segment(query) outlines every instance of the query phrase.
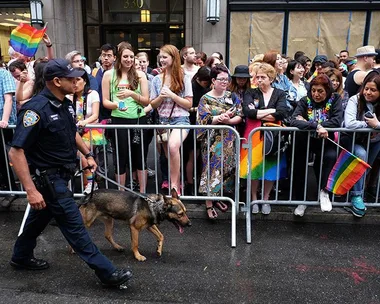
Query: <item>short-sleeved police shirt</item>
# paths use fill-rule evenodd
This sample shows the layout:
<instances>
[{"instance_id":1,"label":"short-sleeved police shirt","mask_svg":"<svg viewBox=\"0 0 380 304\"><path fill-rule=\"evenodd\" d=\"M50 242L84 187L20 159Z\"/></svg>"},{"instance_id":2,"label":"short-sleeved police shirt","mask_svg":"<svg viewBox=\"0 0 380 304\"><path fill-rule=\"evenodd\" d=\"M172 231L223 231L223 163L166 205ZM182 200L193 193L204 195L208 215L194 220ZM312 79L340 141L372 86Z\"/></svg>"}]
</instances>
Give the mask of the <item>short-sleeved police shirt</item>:
<instances>
[{"instance_id":1,"label":"short-sleeved police shirt","mask_svg":"<svg viewBox=\"0 0 380 304\"><path fill-rule=\"evenodd\" d=\"M58 100L46 87L41 93L34 97L22 107L18 115L17 124L12 143L13 147L24 149L26 157L30 165L37 169L56 168L76 163L77 148L75 138L76 134L75 113L71 101L66 98L62 101Z\"/></svg>"}]
</instances>

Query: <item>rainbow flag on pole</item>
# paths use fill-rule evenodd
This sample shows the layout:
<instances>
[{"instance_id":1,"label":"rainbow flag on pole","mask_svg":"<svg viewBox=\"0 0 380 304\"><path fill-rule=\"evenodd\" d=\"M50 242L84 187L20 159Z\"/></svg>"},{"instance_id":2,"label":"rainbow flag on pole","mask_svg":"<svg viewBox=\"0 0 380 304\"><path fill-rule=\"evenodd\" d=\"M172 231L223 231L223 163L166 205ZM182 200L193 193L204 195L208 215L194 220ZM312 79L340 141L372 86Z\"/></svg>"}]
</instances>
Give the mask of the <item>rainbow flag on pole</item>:
<instances>
[{"instance_id":1,"label":"rainbow flag on pole","mask_svg":"<svg viewBox=\"0 0 380 304\"><path fill-rule=\"evenodd\" d=\"M40 30L37 29L29 25L24 23L20 23L11 33L10 40L10 44L16 52L18 52L28 57L33 57L38 49L38 46L44 35L46 31L46 27Z\"/></svg>"},{"instance_id":2,"label":"rainbow flag on pole","mask_svg":"<svg viewBox=\"0 0 380 304\"><path fill-rule=\"evenodd\" d=\"M369 164L354 155L345 149L343 149L338 158L328 178L326 189L337 195L343 195L347 193L353 186L362 176L368 168L371 168Z\"/></svg>"}]
</instances>

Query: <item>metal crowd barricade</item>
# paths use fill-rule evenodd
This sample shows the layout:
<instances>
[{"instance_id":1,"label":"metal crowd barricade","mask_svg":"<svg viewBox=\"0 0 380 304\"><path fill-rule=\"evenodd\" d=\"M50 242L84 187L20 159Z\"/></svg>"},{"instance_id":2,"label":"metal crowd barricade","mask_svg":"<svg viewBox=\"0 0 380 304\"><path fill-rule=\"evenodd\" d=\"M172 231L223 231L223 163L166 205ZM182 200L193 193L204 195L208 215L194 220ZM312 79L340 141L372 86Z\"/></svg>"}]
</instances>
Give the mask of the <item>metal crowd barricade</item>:
<instances>
[{"instance_id":1,"label":"metal crowd barricade","mask_svg":"<svg viewBox=\"0 0 380 304\"><path fill-rule=\"evenodd\" d=\"M98 149L102 155L104 162L97 172L100 177L104 179L105 187L122 188L130 192L132 188L132 158L131 149L128 153L128 157L127 164L128 170L126 174L128 178L125 185L121 185L120 180L115 180L112 170L114 163L116 168L115 174L119 176L118 171L120 159L118 153L118 146L121 140L117 130L125 129L128 130L130 140L135 129L140 133L140 140L144 143L145 130L153 130L153 138L150 147L153 148L154 169L156 173L154 178L155 194L160 192L158 175L157 173L160 167L158 164L159 160L159 155L157 147L157 130L168 129L168 125L108 125L95 124L91 125L87 125L86 128L107 130L114 135L116 146L112 147L114 157L108 157L109 146L104 142L101 147L90 146L92 151ZM198 187L199 181L197 169L198 165L197 153L194 153L194 157L193 161L194 165L194 195L189 196L183 195L185 180L185 170L187 159L183 158L183 153L180 153L180 183L182 187L181 199L188 201L202 201L206 200L217 201L224 201L231 204L231 246L236 248L236 233L237 217L239 205L239 192L237 189L231 197L224 193L223 186L221 189L221 196L212 196L210 192L210 188L208 185L208 192L205 196L198 193ZM235 188L239 189L239 171L240 149L240 137L237 131L233 128L229 126L211 125L213 126L204 125L198 126L190 125L172 125L169 130L178 129L189 129L194 132L200 129L206 130L207 135L204 141L210 142L210 137L212 130L231 130L235 135L235 159L236 163L235 172ZM80 180L80 187L74 187L74 197L79 198L84 196L83 178L81 175ZM22 195L27 194L23 191L16 191L12 187L10 191L0 191L0 195L12 193ZM168 159L169 185L171 184L170 177L170 169L171 163L169 143L166 143L169 153ZM200 144L194 135L192 145L196 152ZM148 169L144 166L147 164L142 148L141 152L143 159L143 170ZM223 158L224 154L223 139L222 135L221 157ZM223 162L221 162L222 179L221 184L224 182L223 173ZM180 151L183 152L184 148L182 140L181 141ZM210 176L211 169L208 165L208 176ZM210 153L208 153L208 163L210 163ZM8 182L12 173L8 172ZM166 195L170 195L170 189ZM84 168L81 163L80 169Z\"/></svg>"},{"instance_id":2,"label":"metal crowd barricade","mask_svg":"<svg viewBox=\"0 0 380 304\"><path fill-rule=\"evenodd\" d=\"M189 196L183 195L185 183L185 169L187 160L183 159L183 142L181 137L180 156L180 183L182 187L181 199L188 201L202 201L206 200L217 201L225 201L231 204L231 246L236 248L236 232L237 218L239 203L239 191L235 191L232 199L224 193L223 186L221 189L221 196L212 196L209 189L207 195L201 195L198 192L198 186L199 182L197 169L198 165L197 153L194 153L193 165L195 191L194 195ZM157 147L157 130L169 129L167 125L87 125L88 128L101 128L113 132L116 139L116 145L114 153L116 156L114 160L118 166L119 159L118 150L118 140L117 130L126 129L131 133L133 129L139 130L141 141L144 141L144 130L153 130L153 135L151 147L153 148L154 169L156 173L154 181L155 187L155 193L159 193L159 182L157 173L159 169L159 155ZM169 130L180 129L189 129L194 132L200 129L207 130L207 136L204 140L210 143L210 134L211 130L231 130L235 135L235 159L236 163L235 172L235 188L239 183L239 176L240 144L240 137L237 131L233 128L229 126L207 125L171 125ZM132 183L128 189L118 181L114 180L107 175L107 169L104 174L100 174L107 182L119 187L127 190L131 188ZM169 185L171 184L170 175L170 168L171 166L169 142L163 144L167 145L168 155L168 169ZM132 163L131 152L128 156L129 171L127 175L132 176ZM200 144L194 135L192 145L195 151L200 148ZM221 157L223 158L223 136L221 138L222 145L221 149L222 153ZM224 181L223 174L223 166L221 166L222 176L221 185ZM145 170L146 160L143 159L143 170ZM210 163L210 155L208 152L208 163ZM208 176L210 176L210 165L208 168ZM169 188L168 195L170 194L170 186ZM105 146L102 151L106 151ZM109 166L105 162L105 167ZM182 132L180 136L182 137Z\"/></svg>"},{"instance_id":3,"label":"metal crowd barricade","mask_svg":"<svg viewBox=\"0 0 380 304\"><path fill-rule=\"evenodd\" d=\"M251 200L251 174L248 174L247 179L247 186L246 199L244 205L241 209L245 213L246 223L246 239L247 243L252 243L252 232L251 223L252 219L251 214L251 208L253 204L260 204L267 203L271 205L285 205L292 206L303 205L312 206L319 205L319 195L318 195L321 183L321 175L323 164L323 151L326 140L323 140L322 145L321 164L319 170L319 178L317 182L317 200L307 200L308 181L309 167L309 160L306 156L305 171L305 181L298 181L304 183L304 200L300 201L292 200L293 180L297 178L294 174L294 164L295 146L293 141L294 137L297 132L309 132L306 152L310 156L310 135L316 131L307 131L292 127L285 127L281 128L275 127L258 127L260 128L253 129L248 136L247 143L243 146L248 149L248 173L250 171L252 160L252 141L253 135L257 132L261 132L265 130L272 131L279 131L279 137L285 132L291 134L292 141L288 149L291 149L291 161L287 164L289 174L288 179L290 179L289 195L285 198L279 198L279 179L275 180L274 189L275 191L273 200L264 201L263 199L259 199L254 201ZM357 134L366 133L380 132L380 130L368 129L359 129L355 130L342 128L327 128L328 133L335 132L336 136L335 140L340 143L342 132L351 133L353 138L352 145L352 152L354 145ZM349 193L348 193L342 197L345 197L345 202L335 202L336 197L333 194L332 203L333 207L337 207L352 206L349 202ZM366 205L372 207L380 207L380 203L378 202L380 181L378 178L376 188L376 196L374 202L366 202ZM366 144L367 158L369 149L370 137L366 135L367 139L364 143ZM264 180L261 180L261 198L264 196ZM277 176L279 176L279 171L280 153L277 156ZM264 155L263 164L263 174L265 167L265 157ZM339 157L340 149L337 145L337 155ZM280 149L280 142L278 142L278 149Z\"/></svg>"}]
</instances>

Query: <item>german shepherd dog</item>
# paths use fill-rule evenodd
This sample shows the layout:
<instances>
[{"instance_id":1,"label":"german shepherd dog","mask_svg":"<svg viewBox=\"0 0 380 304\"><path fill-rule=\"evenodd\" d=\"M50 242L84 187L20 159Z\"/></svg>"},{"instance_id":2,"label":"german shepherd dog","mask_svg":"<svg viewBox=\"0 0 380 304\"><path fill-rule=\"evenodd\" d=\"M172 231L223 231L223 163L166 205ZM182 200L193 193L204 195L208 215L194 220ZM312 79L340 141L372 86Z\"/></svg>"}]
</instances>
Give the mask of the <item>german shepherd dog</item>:
<instances>
[{"instance_id":1,"label":"german shepherd dog","mask_svg":"<svg viewBox=\"0 0 380 304\"><path fill-rule=\"evenodd\" d=\"M144 227L156 236L158 242L157 251L158 256L162 255L163 242L164 238L157 226L162 220L166 219L172 222L182 234L184 230L183 227L192 225L186 213L186 208L180 200L175 188L171 190L171 198L161 194L148 194L146 199L129 192L109 189L101 189L95 191L84 199L84 201L79 208L85 225L88 229L92 224L96 218L100 218L104 223L105 227L105 238L111 243L113 247L119 251L123 251L125 249L113 240L113 231L114 219L123 220L127 222L130 228L132 250L135 258L139 261L144 261L147 259L138 251L139 233Z\"/></svg>"}]
</instances>

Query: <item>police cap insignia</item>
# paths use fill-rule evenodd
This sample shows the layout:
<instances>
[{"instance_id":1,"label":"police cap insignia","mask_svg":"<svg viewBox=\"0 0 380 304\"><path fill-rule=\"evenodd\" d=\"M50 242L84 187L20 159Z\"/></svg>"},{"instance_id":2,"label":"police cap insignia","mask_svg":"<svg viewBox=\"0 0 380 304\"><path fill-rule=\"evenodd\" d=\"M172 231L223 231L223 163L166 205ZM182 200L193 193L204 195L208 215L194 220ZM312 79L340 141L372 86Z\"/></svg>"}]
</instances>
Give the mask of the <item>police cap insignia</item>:
<instances>
[{"instance_id":1,"label":"police cap insignia","mask_svg":"<svg viewBox=\"0 0 380 304\"><path fill-rule=\"evenodd\" d=\"M23 118L23 123L24 127L29 127L34 125L40 120L40 116L38 114L31 110L27 110L24 115Z\"/></svg>"}]
</instances>

